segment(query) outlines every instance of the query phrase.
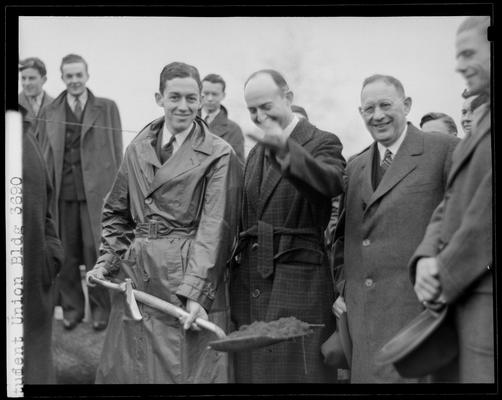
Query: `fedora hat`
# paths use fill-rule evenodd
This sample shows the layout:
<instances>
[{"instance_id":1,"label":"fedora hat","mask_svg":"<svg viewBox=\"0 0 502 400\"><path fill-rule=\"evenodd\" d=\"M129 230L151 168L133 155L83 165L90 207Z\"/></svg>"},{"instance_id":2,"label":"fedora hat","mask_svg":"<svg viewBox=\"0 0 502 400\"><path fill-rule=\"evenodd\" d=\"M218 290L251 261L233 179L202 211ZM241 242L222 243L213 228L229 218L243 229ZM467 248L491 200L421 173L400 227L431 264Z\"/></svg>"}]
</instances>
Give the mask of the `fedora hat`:
<instances>
[{"instance_id":1,"label":"fedora hat","mask_svg":"<svg viewBox=\"0 0 502 400\"><path fill-rule=\"evenodd\" d=\"M345 369L350 368L352 349L352 345L348 330L348 325L346 313L343 313L341 317L337 321L337 328L333 334L321 345L321 351L324 357L324 363L329 366Z\"/></svg>"},{"instance_id":2,"label":"fedora hat","mask_svg":"<svg viewBox=\"0 0 502 400\"><path fill-rule=\"evenodd\" d=\"M380 349L375 358L376 363L382 365L392 363L401 376L407 378L417 378L433 373L450 362L458 354L457 333L447 306L437 311L427 308L402 329Z\"/></svg>"}]
</instances>

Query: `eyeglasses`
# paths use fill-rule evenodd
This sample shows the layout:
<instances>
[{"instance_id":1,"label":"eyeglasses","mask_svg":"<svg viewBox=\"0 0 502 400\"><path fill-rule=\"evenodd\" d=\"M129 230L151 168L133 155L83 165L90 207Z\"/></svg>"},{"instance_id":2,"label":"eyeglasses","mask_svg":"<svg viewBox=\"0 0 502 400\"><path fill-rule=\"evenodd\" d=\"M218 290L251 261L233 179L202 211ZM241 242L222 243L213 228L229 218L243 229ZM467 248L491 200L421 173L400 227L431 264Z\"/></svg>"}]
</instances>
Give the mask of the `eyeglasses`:
<instances>
[{"instance_id":1,"label":"eyeglasses","mask_svg":"<svg viewBox=\"0 0 502 400\"><path fill-rule=\"evenodd\" d=\"M368 117L372 116L375 112L378 107L381 111L386 112L390 111L393 107L395 103L396 102L389 101L385 100L387 101L382 101L376 104L369 104L361 108L361 111L364 116ZM404 98L399 99L399 101L405 100L404 99Z\"/></svg>"}]
</instances>

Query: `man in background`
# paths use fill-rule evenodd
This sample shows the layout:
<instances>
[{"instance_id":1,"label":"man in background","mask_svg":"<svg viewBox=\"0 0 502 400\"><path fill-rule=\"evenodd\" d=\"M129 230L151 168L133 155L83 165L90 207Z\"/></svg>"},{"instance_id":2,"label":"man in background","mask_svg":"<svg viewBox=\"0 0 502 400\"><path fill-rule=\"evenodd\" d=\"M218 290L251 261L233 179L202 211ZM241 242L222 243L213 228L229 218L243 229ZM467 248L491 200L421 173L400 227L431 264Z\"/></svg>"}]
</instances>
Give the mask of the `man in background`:
<instances>
[{"instance_id":1,"label":"man in background","mask_svg":"<svg viewBox=\"0 0 502 400\"><path fill-rule=\"evenodd\" d=\"M460 383L495 383L494 364L493 278L493 264L492 165L490 98L491 52L487 35L491 17L469 17L459 26L456 37L456 47L457 71L465 78L469 96L480 96L488 101L479 105L473 110L471 131L458 146L454 153L451 171L447 181L444 199L434 213L423 240L410 261L410 270L418 299L426 304L432 302L447 303L453 313L458 336L458 357L453 366Z\"/></svg>"},{"instance_id":2,"label":"man in background","mask_svg":"<svg viewBox=\"0 0 502 400\"><path fill-rule=\"evenodd\" d=\"M43 114L45 107L53 101L53 98L44 91L43 87L47 80L47 73L45 65L39 58L33 57L29 57L19 62L19 69L21 76L22 91L18 96L18 102L26 111L23 115L23 121L29 123L31 131L37 133L38 117Z\"/></svg>"},{"instance_id":3,"label":"man in background","mask_svg":"<svg viewBox=\"0 0 502 400\"><path fill-rule=\"evenodd\" d=\"M342 290L332 309L339 318L346 311L352 343L351 372L351 383L417 383L416 379L402 379L393 366L378 366L374 360L376 352L402 328L420 312L422 308L409 281L407 265L409 259L422 239L429 218L443 197L446 179L451 165L451 155L459 139L451 135L439 133L423 133L407 121L413 100L406 96L403 86L397 78L385 75L373 75L364 80L361 92L360 114L374 140L373 144L351 159L346 169L347 177L346 196L342 202L345 214L345 227L342 258L344 283L336 285Z\"/></svg>"},{"instance_id":4,"label":"man in background","mask_svg":"<svg viewBox=\"0 0 502 400\"><path fill-rule=\"evenodd\" d=\"M452 135L457 136L458 130L456 125L453 119L448 115L444 113L435 112L431 112L424 115L421 119L420 123L420 127L423 132L439 132Z\"/></svg>"},{"instance_id":5,"label":"man in background","mask_svg":"<svg viewBox=\"0 0 502 400\"><path fill-rule=\"evenodd\" d=\"M122 134L119 112L115 103L111 100L95 96L86 86L89 76L87 63L80 55L70 54L61 59L61 77L67 88L44 110L38 129L47 163L55 183L56 201L56 210L55 215L58 220L59 233L64 247L65 260L57 282L63 314L63 324L66 329L73 329L83 319L85 310L85 298L82 288L79 266L84 264L88 270L93 267L97 257L100 239L101 213L104 199L112 184L122 159ZM102 330L106 328L110 309L109 293L103 287L89 289L89 298L94 330Z\"/></svg>"},{"instance_id":6,"label":"man in background","mask_svg":"<svg viewBox=\"0 0 502 400\"><path fill-rule=\"evenodd\" d=\"M225 97L226 84L221 76L214 74L208 74L202 81L202 102L201 117L208 125L211 132L228 142L232 146L242 164L245 158L244 153L244 138L241 129L238 124L228 118L228 111L221 103Z\"/></svg>"}]
</instances>

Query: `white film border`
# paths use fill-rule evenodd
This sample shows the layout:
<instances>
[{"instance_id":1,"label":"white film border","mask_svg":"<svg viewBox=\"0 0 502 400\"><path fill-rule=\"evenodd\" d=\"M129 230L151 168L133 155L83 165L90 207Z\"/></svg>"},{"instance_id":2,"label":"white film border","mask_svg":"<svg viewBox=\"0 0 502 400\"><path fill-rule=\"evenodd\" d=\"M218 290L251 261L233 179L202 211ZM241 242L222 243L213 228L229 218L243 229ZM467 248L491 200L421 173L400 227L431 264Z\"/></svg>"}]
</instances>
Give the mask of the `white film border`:
<instances>
[{"instance_id":1,"label":"white film border","mask_svg":"<svg viewBox=\"0 0 502 400\"><path fill-rule=\"evenodd\" d=\"M15 111L7 111L5 121L5 171L6 177L5 182L6 186L5 190L6 244L6 325L7 397L23 397L23 367L24 363L23 326L23 226L22 167L22 117L20 113Z\"/></svg>"}]
</instances>

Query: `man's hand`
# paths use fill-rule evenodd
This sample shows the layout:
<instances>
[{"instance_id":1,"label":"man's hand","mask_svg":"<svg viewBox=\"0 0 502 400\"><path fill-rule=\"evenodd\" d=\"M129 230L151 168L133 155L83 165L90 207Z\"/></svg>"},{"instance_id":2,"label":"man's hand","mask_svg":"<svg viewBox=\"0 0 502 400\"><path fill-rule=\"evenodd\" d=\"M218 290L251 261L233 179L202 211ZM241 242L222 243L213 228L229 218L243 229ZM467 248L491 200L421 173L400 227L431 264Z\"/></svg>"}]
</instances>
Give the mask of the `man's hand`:
<instances>
[{"instance_id":1,"label":"man's hand","mask_svg":"<svg viewBox=\"0 0 502 400\"><path fill-rule=\"evenodd\" d=\"M339 296L335 301L333 304L332 309L332 310L334 314L337 318L341 318L341 315L346 312L347 312L346 305L344 301L343 297Z\"/></svg>"},{"instance_id":2,"label":"man's hand","mask_svg":"<svg viewBox=\"0 0 502 400\"><path fill-rule=\"evenodd\" d=\"M94 268L86 273L86 282L87 286L92 287L96 286L96 282L95 284L92 280L92 278L95 278L101 280L105 280L105 276L107 273L107 271L103 266L97 265Z\"/></svg>"},{"instance_id":3,"label":"man's hand","mask_svg":"<svg viewBox=\"0 0 502 400\"><path fill-rule=\"evenodd\" d=\"M418 260L416 270L416 277L414 289L420 302L433 302L437 300L441 300L440 296L442 289L439 279L439 275L437 259L434 257L424 257Z\"/></svg>"},{"instance_id":4,"label":"man's hand","mask_svg":"<svg viewBox=\"0 0 502 400\"><path fill-rule=\"evenodd\" d=\"M278 157L284 157L287 152L287 137L284 135L283 130L280 126L276 121L269 118L266 118L261 125L262 132L254 133L252 132L248 134L249 137L274 151Z\"/></svg>"},{"instance_id":5,"label":"man's hand","mask_svg":"<svg viewBox=\"0 0 502 400\"><path fill-rule=\"evenodd\" d=\"M195 330L201 330L199 326L193 321L198 317L203 319L208 320L208 316L206 312L202 306L197 302L193 300L189 299L187 301L186 308L189 314L189 317L180 317L180 321L183 323L183 327L186 331L191 328Z\"/></svg>"}]
</instances>

